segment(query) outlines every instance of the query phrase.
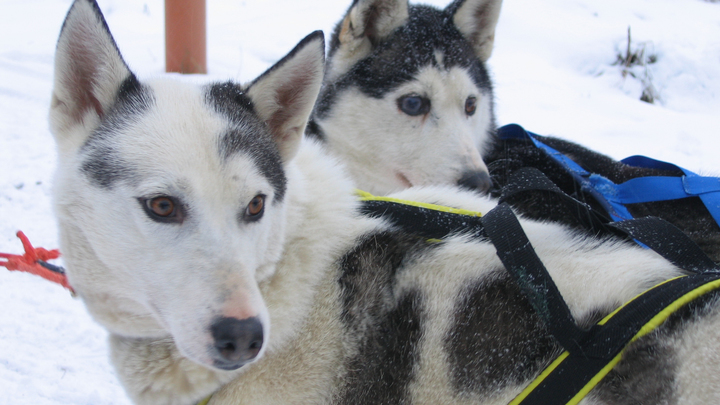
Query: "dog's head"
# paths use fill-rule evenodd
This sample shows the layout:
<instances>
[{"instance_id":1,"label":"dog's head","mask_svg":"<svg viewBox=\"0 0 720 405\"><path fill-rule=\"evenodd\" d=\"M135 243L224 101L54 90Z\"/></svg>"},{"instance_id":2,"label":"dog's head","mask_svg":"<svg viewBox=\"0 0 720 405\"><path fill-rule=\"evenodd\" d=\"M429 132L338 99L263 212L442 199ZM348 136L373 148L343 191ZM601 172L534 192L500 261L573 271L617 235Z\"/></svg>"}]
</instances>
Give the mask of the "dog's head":
<instances>
[{"instance_id":1,"label":"dog's head","mask_svg":"<svg viewBox=\"0 0 720 405\"><path fill-rule=\"evenodd\" d=\"M495 28L499 15L501 0L457 0L442 11L429 6L409 6L407 0L356 0L336 28L331 40L326 80L308 133L326 140L331 150L344 159L360 187L381 194L399 190L413 185L456 184L483 191L490 187L490 179L481 155L493 140L495 131L492 85L484 63L490 56L493 46Z\"/></svg>"},{"instance_id":2,"label":"dog's head","mask_svg":"<svg viewBox=\"0 0 720 405\"><path fill-rule=\"evenodd\" d=\"M293 51L248 86L228 82L199 86L167 78L146 82L139 81L124 61L94 0L76 0L68 14L57 45L50 122L58 146L59 160L54 193L61 234L61 244L68 270L69 280L96 319L115 334L140 337L172 336L183 355L199 363L222 369L234 369L259 357L267 345L270 321L258 284L270 277L280 256L284 237L286 170L297 149L321 84L324 61L324 43L321 31L307 36Z\"/></svg>"}]
</instances>

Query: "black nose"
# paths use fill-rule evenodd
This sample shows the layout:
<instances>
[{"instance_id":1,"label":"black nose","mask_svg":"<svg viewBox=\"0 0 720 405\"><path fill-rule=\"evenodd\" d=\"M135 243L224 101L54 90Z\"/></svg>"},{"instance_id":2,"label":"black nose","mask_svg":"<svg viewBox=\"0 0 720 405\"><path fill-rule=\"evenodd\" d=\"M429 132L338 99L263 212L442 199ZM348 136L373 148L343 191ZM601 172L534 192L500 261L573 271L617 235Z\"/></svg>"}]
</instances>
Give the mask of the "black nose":
<instances>
[{"instance_id":1,"label":"black nose","mask_svg":"<svg viewBox=\"0 0 720 405\"><path fill-rule=\"evenodd\" d=\"M488 173L484 171L469 171L464 173L458 182L458 185L464 188L469 189L475 191L486 192L490 189L492 185L492 181Z\"/></svg>"},{"instance_id":2,"label":"black nose","mask_svg":"<svg viewBox=\"0 0 720 405\"><path fill-rule=\"evenodd\" d=\"M261 322L255 317L241 320L235 318L223 317L218 319L211 325L211 333L214 340L213 348L215 352L215 366L222 369L229 370L234 370L253 360L257 356L261 349L263 344L263 330Z\"/></svg>"}]
</instances>

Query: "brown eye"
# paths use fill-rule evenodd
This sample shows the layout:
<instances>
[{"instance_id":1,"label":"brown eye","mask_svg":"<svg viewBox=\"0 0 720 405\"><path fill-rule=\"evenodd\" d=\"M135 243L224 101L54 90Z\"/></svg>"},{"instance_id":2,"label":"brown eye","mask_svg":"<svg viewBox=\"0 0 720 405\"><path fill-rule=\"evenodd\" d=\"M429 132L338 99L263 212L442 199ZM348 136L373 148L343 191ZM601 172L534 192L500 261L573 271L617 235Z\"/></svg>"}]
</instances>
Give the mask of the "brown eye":
<instances>
[{"instance_id":1,"label":"brown eye","mask_svg":"<svg viewBox=\"0 0 720 405\"><path fill-rule=\"evenodd\" d=\"M245 215L247 220L258 220L262 215L264 211L264 204L266 196L261 194L259 194L253 198L247 206Z\"/></svg>"},{"instance_id":2,"label":"brown eye","mask_svg":"<svg viewBox=\"0 0 720 405\"><path fill-rule=\"evenodd\" d=\"M153 220L157 222L168 223L182 223L184 219L184 213L182 205L177 202L174 198L167 196L159 196L154 198L142 199L138 199L148 216Z\"/></svg>"},{"instance_id":3,"label":"brown eye","mask_svg":"<svg viewBox=\"0 0 720 405\"><path fill-rule=\"evenodd\" d=\"M477 100L476 98L471 96L472 97L468 97L465 103L465 111L468 116L472 116L475 112L477 107Z\"/></svg>"},{"instance_id":4,"label":"brown eye","mask_svg":"<svg viewBox=\"0 0 720 405\"><path fill-rule=\"evenodd\" d=\"M160 217L169 217L174 214L175 210L175 204L173 200L168 197L157 197L152 199L148 200L148 208L156 215Z\"/></svg>"}]
</instances>

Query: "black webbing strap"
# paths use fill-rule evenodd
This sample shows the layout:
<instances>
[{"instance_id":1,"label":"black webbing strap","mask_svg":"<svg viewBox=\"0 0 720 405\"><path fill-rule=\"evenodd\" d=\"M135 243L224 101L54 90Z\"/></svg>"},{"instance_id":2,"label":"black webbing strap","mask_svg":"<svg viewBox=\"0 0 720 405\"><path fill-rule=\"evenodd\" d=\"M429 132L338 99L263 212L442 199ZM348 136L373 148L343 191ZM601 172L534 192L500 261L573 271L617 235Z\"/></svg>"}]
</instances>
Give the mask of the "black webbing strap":
<instances>
[{"instance_id":1,"label":"black webbing strap","mask_svg":"<svg viewBox=\"0 0 720 405\"><path fill-rule=\"evenodd\" d=\"M476 238L489 238L494 245L502 262L513 278L520 286L536 312L540 315L552 334L566 348L578 348L577 342L584 340L585 332L578 328L564 300L541 261L530 244L516 217L507 204L502 203L482 217L473 217L429 209L424 207L383 200L365 200L361 206L361 213L375 217L381 217L408 232L430 239L442 239L452 234L458 233L469 234Z\"/></svg>"},{"instance_id":2,"label":"black webbing strap","mask_svg":"<svg viewBox=\"0 0 720 405\"><path fill-rule=\"evenodd\" d=\"M53 272L64 275L66 273L64 268L60 266L55 265L45 261L41 260L38 259L37 262L39 265Z\"/></svg>"},{"instance_id":3,"label":"black webbing strap","mask_svg":"<svg viewBox=\"0 0 720 405\"><path fill-rule=\"evenodd\" d=\"M712 281L720 279L720 273L714 272L707 272L676 278L666 282L647 291L628 303L602 325L595 325L590 330L591 339L583 350L584 355L590 357L600 357L610 359L622 350L630 339L661 310L667 307L682 296Z\"/></svg>"},{"instance_id":4,"label":"black webbing strap","mask_svg":"<svg viewBox=\"0 0 720 405\"><path fill-rule=\"evenodd\" d=\"M720 273L717 267L692 240L672 225L658 218L645 218L609 224L622 233L646 245L691 275L674 279L655 287L628 303L607 319L587 330L578 327L558 289L530 243L515 215L506 203L502 203L481 218L440 211L398 202L368 200L363 202L361 210L364 214L385 219L407 231L426 238L440 239L455 233L467 233L479 238L488 238L495 245L499 258L511 276L518 284L528 300L551 334L566 351L527 391L513 401L513 405L541 405L566 404L589 391L617 362L624 348L652 323L661 323L673 312L666 309L678 307L707 293L717 291L720 286Z\"/></svg>"},{"instance_id":5,"label":"black webbing strap","mask_svg":"<svg viewBox=\"0 0 720 405\"><path fill-rule=\"evenodd\" d=\"M465 215L449 212L441 211L419 206L402 203L397 201L375 200L364 200L360 208L361 213L374 217L381 217L408 232L430 239L442 239L454 233L464 233L480 238L484 238L483 227L481 217Z\"/></svg>"},{"instance_id":6,"label":"black webbing strap","mask_svg":"<svg viewBox=\"0 0 720 405\"><path fill-rule=\"evenodd\" d=\"M656 252L675 265L690 273L697 273L716 270L717 266L700 248L696 243L689 238L686 234L670 223L657 217L644 217L611 223L607 225L635 239Z\"/></svg>"},{"instance_id":7,"label":"black webbing strap","mask_svg":"<svg viewBox=\"0 0 720 405\"><path fill-rule=\"evenodd\" d=\"M566 350L577 350L586 339L587 332L578 327L567 305L541 260L538 257L515 215L507 204L503 203L499 205L484 216L482 221L485 228L485 232L495 247L499 258L514 280L521 288L524 294L536 312L543 320L548 330Z\"/></svg>"},{"instance_id":8,"label":"black webbing strap","mask_svg":"<svg viewBox=\"0 0 720 405\"><path fill-rule=\"evenodd\" d=\"M567 351L559 358L535 381L531 385L531 390L527 390L509 404L514 405L553 405L576 404L620 361L623 350L635 339L651 331L684 305L710 293L717 293L720 288L720 275L716 273L707 273L688 276L674 279L650 290L623 307L603 325L596 325L590 331L590 337L586 345L578 352Z\"/></svg>"},{"instance_id":9,"label":"black webbing strap","mask_svg":"<svg viewBox=\"0 0 720 405\"><path fill-rule=\"evenodd\" d=\"M560 204L582 225L584 229L598 233L609 231L605 225L612 220L601 212L593 209L589 204L580 201L565 193L542 172L538 169L530 167L524 167L517 170L510 175L506 184L503 188L499 201L504 202L519 195L530 193L544 192L555 197Z\"/></svg>"},{"instance_id":10,"label":"black webbing strap","mask_svg":"<svg viewBox=\"0 0 720 405\"><path fill-rule=\"evenodd\" d=\"M652 331L670 316L684 305L711 293L718 293L720 286L720 275L715 273L694 275L674 279L652 289L624 306L605 323L591 328L586 344L578 351L566 351L549 367L522 393L509 405L556 405L576 404L602 380L621 359L623 351L634 340Z\"/></svg>"},{"instance_id":11,"label":"black webbing strap","mask_svg":"<svg viewBox=\"0 0 720 405\"><path fill-rule=\"evenodd\" d=\"M715 268L716 264L683 232L667 221L654 217L644 217L615 222L611 222L602 212L595 210L589 205L574 198L560 190L544 173L534 168L520 168L509 177L507 186L502 190L501 202L515 196L530 192L546 192L554 196L577 221L582 225L584 229L595 234L613 234L633 239L642 246L653 250L675 265L689 272L695 272Z\"/></svg>"}]
</instances>

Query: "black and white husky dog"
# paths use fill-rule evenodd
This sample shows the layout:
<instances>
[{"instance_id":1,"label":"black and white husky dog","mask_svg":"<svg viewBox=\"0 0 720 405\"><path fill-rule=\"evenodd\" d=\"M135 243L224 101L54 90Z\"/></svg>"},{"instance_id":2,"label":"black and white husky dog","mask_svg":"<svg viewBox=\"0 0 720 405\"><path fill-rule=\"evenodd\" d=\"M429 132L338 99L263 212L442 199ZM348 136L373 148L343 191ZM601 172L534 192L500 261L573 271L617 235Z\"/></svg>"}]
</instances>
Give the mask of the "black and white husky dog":
<instances>
[{"instance_id":1,"label":"black and white husky dog","mask_svg":"<svg viewBox=\"0 0 720 405\"><path fill-rule=\"evenodd\" d=\"M495 130L492 84L485 63L492 53L495 29L499 16L501 0L457 0L441 10L425 5L409 5L407 0L356 0L337 26L330 41L325 81L308 129L309 134L324 141L333 154L341 158L360 188L378 194L384 194L419 185L456 184L483 191L490 186L488 171L480 155L488 148Z\"/></svg>"},{"instance_id":2,"label":"black and white husky dog","mask_svg":"<svg viewBox=\"0 0 720 405\"><path fill-rule=\"evenodd\" d=\"M344 162L359 187L380 195L418 185L458 185L500 197L513 172L524 167L538 168L565 193L590 205L604 216L609 216L593 195L584 191L568 172L546 153L525 139L503 139L498 136L493 110L493 87L486 63L491 54L502 0L456 0L442 10L426 5L409 5L407 0L355 0L331 36L325 79L316 108L308 126L307 134L321 140L333 154ZM697 197L685 199L632 204L628 209L636 216L657 216L669 221L684 231L716 261L720 261L720 227ZM618 183L644 176L682 176L677 170L663 170L632 167L574 143L558 138L542 137L543 141L573 159L591 173L596 173ZM525 193L508 200L518 211L533 218L556 221L582 228L572 211L541 192Z\"/></svg>"},{"instance_id":3,"label":"black and white husky dog","mask_svg":"<svg viewBox=\"0 0 720 405\"><path fill-rule=\"evenodd\" d=\"M323 33L312 33L269 70L247 85L225 82L200 86L166 78L140 81L127 67L94 0L75 0L68 14L58 41L50 119L59 155L54 187L54 200L69 282L94 318L110 332L112 362L129 396L138 404L194 404L212 394L210 404L507 404L559 353L559 346L509 276L490 242L459 231L439 241L417 236L380 219L361 215L352 184L342 167L320 144L302 137L320 88L324 69ZM720 315L717 299L686 308L632 345L608 376L592 391L582 404L705 404L720 403ZM653 252L622 241L582 237L559 225L522 220L521 224L580 326L590 324L650 287L683 273ZM396 197L488 212L494 202L454 188L408 189ZM438 53L436 63L448 63L452 55ZM473 94L479 107L484 102L482 92Z\"/></svg>"}]
</instances>

